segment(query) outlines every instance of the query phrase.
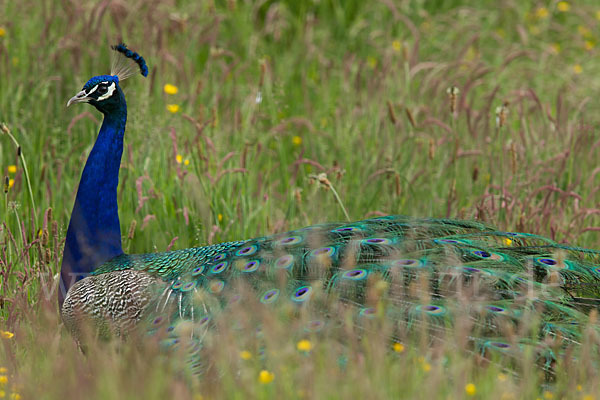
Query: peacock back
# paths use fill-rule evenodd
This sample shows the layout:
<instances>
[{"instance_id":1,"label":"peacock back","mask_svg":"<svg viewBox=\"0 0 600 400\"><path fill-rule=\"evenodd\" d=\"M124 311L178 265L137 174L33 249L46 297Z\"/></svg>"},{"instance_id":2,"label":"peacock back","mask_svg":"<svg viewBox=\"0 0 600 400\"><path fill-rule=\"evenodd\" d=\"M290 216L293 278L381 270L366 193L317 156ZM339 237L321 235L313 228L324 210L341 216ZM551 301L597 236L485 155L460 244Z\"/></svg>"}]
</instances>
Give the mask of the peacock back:
<instances>
[{"instance_id":1,"label":"peacock back","mask_svg":"<svg viewBox=\"0 0 600 400\"><path fill-rule=\"evenodd\" d=\"M563 347L578 342L587 319L585 311L600 295L600 253L561 245L544 237L522 233L502 232L479 222L444 219L418 219L401 216L386 216L351 223L318 225L271 236L161 253L117 256L99 267L92 276L81 281L72 288L62 310L68 325L77 337L76 309L86 300L90 307L83 313L92 317L104 333L113 332L123 335L134 326L142 324L149 334L159 336L166 347L179 346L183 335L192 339L191 361L200 369L202 338L217 326L218 318L235 302L251 300L263 307L286 307L288 314L302 314L308 331L322 330L338 323L342 314L357 326L366 325L371 318L384 318L391 327L385 340L404 341L409 334L420 334L424 328L430 336L442 340L460 318L470 321L467 337L473 350L482 354L521 352L524 345L538 347L548 338L559 339ZM515 343L509 335L532 318L539 318L539 331ZM551 351L537 349L542 364L550 365L555 357Z\"/></svg>"}]
</instances>

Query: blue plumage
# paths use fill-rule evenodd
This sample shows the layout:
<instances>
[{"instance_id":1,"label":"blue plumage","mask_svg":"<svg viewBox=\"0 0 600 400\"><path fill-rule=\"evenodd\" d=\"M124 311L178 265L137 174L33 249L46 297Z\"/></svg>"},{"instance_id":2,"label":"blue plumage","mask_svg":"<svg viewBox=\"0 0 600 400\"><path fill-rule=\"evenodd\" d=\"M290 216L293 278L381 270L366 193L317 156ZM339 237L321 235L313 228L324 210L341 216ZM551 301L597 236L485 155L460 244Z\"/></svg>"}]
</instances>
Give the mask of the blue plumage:
<instances>
[{"instance_id":1,"label":"blue plumage","mask_svg":"<svg viewBox=\"0 0 600 400\"><path fill-rule=\"evenodd\" d=\"M123 140L127 115L125 100L123 93L118 85L118 78L111 76L99 76L91 79L85 84L82 91L68 102L88 102L94 105L105 115L98 137L85 165L80 182L67 232L61 270L61 278L59 290L59 304L61 305L68 290L73 284L91 273L101 264L122 253L120 226L118 213L117 196L118 177L123 146ZM109 88L114 88L111 96L103 100L98 100L109 92Z\"/></svg>"},{"instance_id":2,"label":"blue plumage","mask_svg":"<svg viewBox=\"0 0 600 400\"><path fill-rule=\"evenodd\" d=\"M83 90L87 91L91 91L94 87L102 82L114 82L118 84L120 79L116 76L110 75L101 75L93 77L86 82L83 87Z\"/></svg>"},{"instance_id":3,"label":"blue plumage","mask_svg":"<svg viewBox=\"0 0 600 400\"><path fill-rule=\"evenodd\" d=\"M59 291L59 304L62 305L67 292L73 284L91 273L101 264L123 253L122 249L117 200L118 175L123 148L123 140L127 116L127 109L124 95L118 83L130 76L131 70L127 64L117 63L114 67L117 71L112 75L100 75L91 78L77 95L70 99L67 106L74 103L86 102L91 104L104 114L104 120L97 139L83 171L67 233L61 271L61 277ZM112 47L116 52L133 61L138 65L142 75L147 77L148 69L145 61L138 53L130 51L123 43Z\"/></svg>"}]
</instances>

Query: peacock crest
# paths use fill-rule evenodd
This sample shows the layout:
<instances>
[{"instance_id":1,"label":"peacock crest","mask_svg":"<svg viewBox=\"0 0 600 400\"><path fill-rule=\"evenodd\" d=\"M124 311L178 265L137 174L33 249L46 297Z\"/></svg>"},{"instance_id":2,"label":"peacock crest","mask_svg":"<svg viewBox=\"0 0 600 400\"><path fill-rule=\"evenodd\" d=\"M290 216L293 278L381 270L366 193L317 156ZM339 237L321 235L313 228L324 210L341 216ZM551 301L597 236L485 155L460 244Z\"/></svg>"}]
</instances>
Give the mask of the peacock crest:
<instances>
[{"instance_id":1,"label":"peacock crest","mask_svg":"<svg viewBox=\"0 0 600 400\"><path fill-rule=\"evenodd\" d=\"M144 59L136 52L130 50L124 43L122 43L110 47L115 51L111 68L111 75L116 76L122 81L137 73L137 69L139 66L139 71L143 77L147 77L148 73L148 68Z\"/></svg>"}]
</instances>

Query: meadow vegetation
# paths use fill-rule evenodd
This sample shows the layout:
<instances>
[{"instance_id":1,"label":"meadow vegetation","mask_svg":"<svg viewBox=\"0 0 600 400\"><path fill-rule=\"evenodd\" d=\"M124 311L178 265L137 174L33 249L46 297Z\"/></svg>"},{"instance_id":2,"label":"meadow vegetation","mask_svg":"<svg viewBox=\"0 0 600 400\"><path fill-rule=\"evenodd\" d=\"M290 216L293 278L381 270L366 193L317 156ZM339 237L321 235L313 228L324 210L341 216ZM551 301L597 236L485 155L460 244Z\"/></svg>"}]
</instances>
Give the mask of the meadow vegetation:
<instances>
[{"instance_id":1,"label":"meadow vegetation","mask_svg":"<svg viewBox=\"0 0 600 400\"><path fill-rule=\"evenodd\" d=\"M53 276L59 271L62 245L82 167L97 135L101 115L90 106L64 106L91 76L110 72L110 45L122 40L145 57L151 71L147 79L137 76L123 84L128 103L128 122L120 176L119 205L125 251L133 253L176 249L270 234L328 221L355 220L386 214L477 219L506 230L536 233L578 246L598 248L600 225L600 137L597 133L600 120L600 5L594 1L477 1L380 0L244 1L239 0L73 1L0 1L0 160L4 190L0 206L0 398L281 398L467 398L600 398L597 349L563 362L550 382L526 352L513 370L442 342L435 345L418 338L391 345L369 330L355 341L351 329L326 336L304 335L295 323L284 323L286 310L268 315L254 308L250 318L240 308L228 321L250 327L252 318L264 319L263 336L221 326L220 335L207 342L213 366L194 385L178 372L177 357L166 357L153 341L135 346L102 342L82 353L59 322ZM591 330L582 348L596 349L598 338ZM324 184L327 180L335 188L339 201Z\"/></svg>"}]
</instances>

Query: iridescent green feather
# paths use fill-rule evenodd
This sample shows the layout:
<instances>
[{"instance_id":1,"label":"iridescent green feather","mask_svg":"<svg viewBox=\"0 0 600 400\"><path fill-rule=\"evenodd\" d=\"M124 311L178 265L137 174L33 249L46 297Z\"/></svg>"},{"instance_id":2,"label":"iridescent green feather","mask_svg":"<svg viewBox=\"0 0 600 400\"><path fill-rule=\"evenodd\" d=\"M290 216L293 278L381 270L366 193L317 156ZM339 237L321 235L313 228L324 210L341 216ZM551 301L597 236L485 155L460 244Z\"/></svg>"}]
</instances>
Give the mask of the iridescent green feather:
<instances>
[{"instance_id":1,"label":"iridescent green feather","mask_svg":"<svg viewBox=\"0 0 600 400\"><path fill-rule=\"evenodd\" d=\"M181 324L187 327L190 361L201 370L201 339L223 312L244 293L251 293L265 307L291 307L308 310L315 325L326 325L342 304L344 310L354 310L354 325L367 329L370 319L383 318L392 321L398 332L421 332L423 328L434 337L441 338L453 329L456 319L462 317L470 321L469 338L474 352L512 354L521 346L541 345L546 337L560 337L565 345L579 341L582 327L586 322L585 309L577 298L600 298L600 256L597 252L565 246L536 235L501 232L478 222L441 219L416 219L400 216L387 216L346 224L324 224L272 236L162 253L119 256L101 266L94 274L99 275L112 271L130 269L145 271L161 280L146 313L150 333L162 335L166 347L181 345ZM530 322L531 318L539 320L539 333L516 344L510 342L509 333L518 331L524 321ZM546 362L549 352L539 356ZM465 303L466 292L471 299Z\"/></svg>"}]
</instances>

